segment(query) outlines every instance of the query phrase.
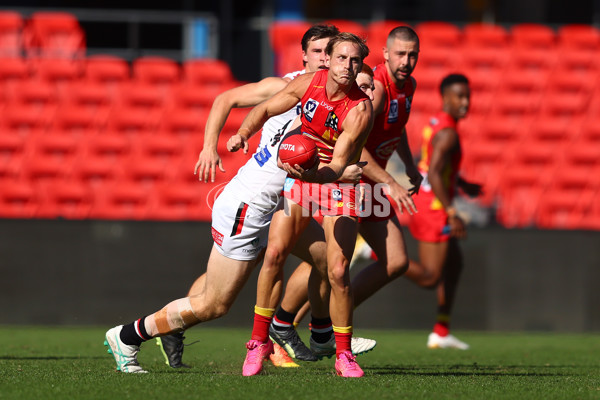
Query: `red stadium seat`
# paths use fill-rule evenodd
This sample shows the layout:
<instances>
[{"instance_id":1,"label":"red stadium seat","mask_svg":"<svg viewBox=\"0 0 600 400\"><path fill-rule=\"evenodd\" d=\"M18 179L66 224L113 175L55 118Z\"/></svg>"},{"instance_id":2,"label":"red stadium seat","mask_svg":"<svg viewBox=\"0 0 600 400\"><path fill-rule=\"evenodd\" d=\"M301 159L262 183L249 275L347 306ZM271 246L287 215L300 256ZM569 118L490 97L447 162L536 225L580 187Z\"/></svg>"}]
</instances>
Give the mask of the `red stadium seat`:
<instances>
[{"instance_id":1,"label":"red stadium seat","mask_svg":"<svg viewBox=\"0 0 600 400\"><path fill-rule=\"evenodd\" d=\"M275 74L281 76L298 69L296 68L289 71L283 60L290 58L286 51L293 50L295 54L301 54L296 52L301 51L301 40L305 32L312 26L308 22L302 21L274 21L269 28L269 35L270 41L275 57ZM301 60L296 61L291 57L294 63Z\"/></svg>"},{"instance_id":2,"label":"red stadium seat","mask_svg":"<svg viewBox=\"0 0 600 400\"><path fill-rule=\"evenodd\" d=\"M173 173L167 164L161 162L157 162L158 158L140 153L136 153L123 162L123 174L124 180L135 184L147 189L152 189L156 184L167 181Z\"/></svg>"},{"instance_id":3,"label":"red stadium seat","mask_svg":"<svg viewBox=\"0 0 600 400\"><path fill-rule=\"evenodd\" d=\"M569 147L565 151L563 160L564 164L560 168L570 168L571 166L584 167L591 171L600 167L600 157L598 157L598 147L579 138L579 139L573 141Z\"/></svg>"},{"instance_id":4,"label":"red stadium seat","mask_svg":"<svg viewBox=\"0 0 600 400\"><path fill-rule=\"evenodd\" d=\"M58 91L59 96L63 94L68 84L77 81L82 77L83 69L83 64L78 61L63 59L40 59L35 62L33 67L35 74L39 79L54 84Z\"/></svg>"},{"instance_id":5,"label":"red stadium seat","mask_svg":"<svg viewBox=\"0 0 600 400\"><path fill-rule=\"evenodd\" d=\"M107 55L89 56L85 62L85 78L90 81L107 85L113 88L116 86L129 80L131 76L129 64L123 59L118 57Z\"/></svg>"},{"instance_id":6,"label":"red stadium seat","mask_svg":"<svg viewBox=\"0 0 600 400\"><path fill-rule=\"evenodd\" d=\"M302 60L302 50L300 46L296 44L290 44L279 53L275 56L276 62L276 75L283 76L288 73L303 70L304 68Z\"/></svg>"},{"instance_id":7,"label":"red stadium seat","mask_svg":"<svg viewBox=\"0 0 600 400\"><path fill-rule=\"evenodd\" d=\"M22 32L24 24L23 17L18 12L8 11L0 11L0 57L19 57L22 55L23 41Z\"/></svg>"},{"instance_id":8,"label":"red stadium seat","mask_svg":"<svg viewBox=\"0 0 600 400\"><path fill-rule=\"evenodd\" d=\"M151 133L155 131L159 123L161 115L158 113L149 113L145 110L128 107L130 108L121 107L112 110L109 116L108 129L114 132L119 132L120 134L132 136Z\"/></svg>"},{"instance_id":9,"label":"red stadium seat","mask_svg":"<svg viewBox=\"0 0 600 400\"><path fill-rule=\"evenodd\" d=\"M445 48L433 48L426 51L422 51L419 56L418 65L414 73L416 77L422 75L435 73L439 76L441 81L442 76L451 73L456 72L457 68L459 68L459 61L460 52L458 48L456 49Z\"/></svg>"},{"instance_id":10,"label":"red stadium seat","mask_svg":"<svg viewBox=\"0 0 600 400\"><path fill-rule=\"evenodd\" d=\"M544 228L576 229L581 228L587 210L590 206L600 185L599 172L598 168L590 168L586 166L567 166L557 169L540 201L537 219L537 225Z\"/></svg>"},{"instance_id":11,"label":"red stadium seat","mask_svg":"<svg viewBox=\"0 0 600 400\"><path fill-rule=\"evenodd\" d=\"M162 87L169 86L178 82L181 77L181 69L178 63L171 59L163 57L151 56L138 58L132 62L132 73L135 80L145 83Z\"/></svg>"},{"instance_id":12,"label":"red stadium seat","mask_svg":"<svg viewBox=\"0 0 600 400\"><path fill-rule=\"evenodd\" d=\"M369 46L370 52L369 56L365 59L365 63L372 67L384 62L383 53L382 49L387 46L387 39L390 32L395 28L399 26L407 26L409 25L400 21L390 20L378 20L368 24L367 29L367 45Z\"/></svg>"},{"instance_id":13,"label":"red stadium seat","mask_svg":"<svg viewBox=\"0 0 600 400\"><path fill-rule=\"evenodd\" d=\"M31 67L23 58L8 58L2 57L0 60L0 88L10 92L14 86L19 82L29 79L31 75Z\"/></svg>"},{"instance_id":14,"label":"red stadium seat","mask_svg":"<svg viewBox=\"0 0 600 400\"><path fill-rule=\"evenodd\" d=\"M109 89L106 85L99 83L85 81L81 81L70 85L66 88L63 100L63 106L72 107L80 109L86 109L94 114L100 124L104 124L107 120L108 115L115 99L115 95Z\"/></svg>"},{"instance_id":15,"label":"red stadium seat","mask_svg":"<svg viewBox=\"0 0 600 400\"><path fill-rule=\"evenodd\" d=\"M211 218L212 210L207 206L205 197L207 193L203 183L197 182L191 183L180 182L160 185L157 189L156 194L157 199L154 208L151 212L151 218L161 220L179 221L186 220L200 220L209 221Z\"/></svg>"},{"instance_id":16,"label":"red stadium seat","mask_svg":"<svg viewBox=\"0 0 600 400\"><path fill-rule=\"evenodd\" d=\"M515 48L551 50L556 46L556 34L553 29L546 25L534 23L521 23L511 26L510 33L512 39L512 43Z\"/></svg>"},{"instance_id":17,"label":"red stadium seat","mask_svg":"<svg viewBox=\"0 0 600 400\"><path fill-rule=\"evenodd\" d=\"M183 65L183 80L193 85L199 85L203 87L225 87L235 82L229 66L227 63L221 60L211 59L196 59L185 61Z\"/></svg>"},{"instance_id":18,"label":"red stadium seat","mask_svg":"<svg viewBox=\"0 0 600 400\"><path fill-rule=\"evenodd\" d=\"M92 194L88 188L77 181L66 181L47 186L44 191L45 192L36 213L36 218L54 218L77 219L75 220L86 219L89 217L93 202L93 198Z\"/></svg>"},{"instance_id":19,"label":"red stadium seat","mask_svg":"<svg viewBox=\"0 0 600 400\"><path fill-rule=\"evenodd\" d=\"M4 129L24 137L40 132L44 131L49 127L51 115L46 114L43 110L37 107L29 105L9 104L3 111L2 119L0 117L0 122L3 128Z\"/></svg>"},{"instance_id":20,"label":"red stadium seat","mask_svg":"<svg viewBox=\"0 0 600 400\"><path fill-rule=\"evenodd\" d=\"M21 161L23 155L25 151L25 139L19 135L16 135L11 132L7 132L0 129L0 180L12 176L16 176L20 169Z\"/></svg>"},{"instance_id":21,"label":"red stadium seat","mask_svg":"<svg viewBox=\"0 0 600 400\"><path fill-rule=\"evenodd\" d=\"M367 30L364 25L358 22L352 20L342 19L330 19L323 22L323 24L333 25L337 27L341 32L349 32L354 34L366 40L367 36Z\"/></svg>"},{"instance_id":22,"label":"red stadium seat","mask_svg":"<svg viewBox=\"0 0 600 400\"><path fill-rule=\"evenodd\" d=\"M176 136L170 135L150 135L146 137L139 138L132 143L136 153L153 160L152 163L164 165L167 164L172 165L175 163L180 161L180 158L184 150L182 142Z\"/></svg>"},{"instance_id":23,"label":"red stadium seat","mask_svg":"<svg viewBox=\"0 0 600 400\"><path fill-rule=\"evenodd\" d=\"M96 134L86 139L84 146L85 147L84 152L85 157L98 157L109 160L112 163L121 161L131 153L131 143L130 139L120 133L108 130L104 132Z\"/></svg>"},{"instance_id":24,"label":"red stadium seat","mask_svg":"<svg viewBox=\"0 0 600 400\"><path fill-rule=\"evenodd\" d=\"M14 85L13 89L9 94L8 100L12 103L38 108L42 110L45 108L56 108L58 100L55 88L50 84L44 81L26 80Z\"/></svg>"},{"instance_id":25,"label":"red stadium seat","mask_svg":"<svg viewBox=\"0 0 600 400\"><path fill-rule=\"evenodd\" d=\"M105 121L99 118L98 114L94 110L82 105L75 105L63 104L57 111L53 119L53 126L54 130L70 135L74 137L84 136L88 137L98 132L101 128Z\"/></svg>"},{"instance_id":26,"label":"red stadium seat","mask_svg":"<svg viewBox=\"0 0 600 400\"><path fill-rule=\"evenodd\" d=\"M71 135L59 134L51 134L49 131L47 134L31 136L28 142L27 149L27 157L41 158L46 160L51 159L64 163L72 162L76 156L78 156L81 145L81 141Z\"/></svg>"},{"instance_id":27,"label":"red stadium seat","mask_svg":"<svg viewBox=\"0 0 600 400\"><path fill-rule=\"evenodd\" d=\"M487 74L491 73L496 74L503 71L509 59L508 53L506 50L497 48L481 48L475 49L471 47L463 46L461 53L462 66L460 70L464 70L464 73L470 77L474 72Z\"/></svg>"},{"instance_id":28,"label":"red stadium seat","mask_svg":"<svg viewBox=\"0 0 600 400\"><path fill-rule=\"evenodd\" d=\"M416 31L419 36L421 46L421 50L423 54L435 48L442 48L455 49L459 47L462 39L462 32L457 26L451 23L439 21L429 21L427 22L422 22L416 26Z\"/></svg>"},{"instance_id":29,"label":"red stadium seat","mask_svg":"<svg viewBox=\"0 0 600 400\"><path fill-rule=\"evenodd\" d=\"M42 155L31 155L28 157L23 159L23 170L21 176L25 179L30 181L38 190L42 190L48 186L62 182L68 178L72 171L73 162L65 159L60 159L50 155L40 156Z\"/></svg>"},{"instance_id":30,"label":"red stadium seat","mask_svg":"<svg viewBox=\"0 0 600 400\"><path fill-rule=\"evenodd\" d=\"M500 183L499 194L499 199L497 213L497 221L506 228L531 227L534 223L540 197L551 176L545 174L541 174L536 170L519 167L515 167L509 169L504 173Z\"/></svg>"},{"instance_id":31,"label":"red stadium seat","mask_svg":"<svg viewBox=\"0 0 600 400\"><path fill-rule=\"evenodd\" d=\"M161 111L161 109L166 103L168 98L165 94L164 89L156 85L140 81L139 82L131 81L120 86L116 101L116 105L119 107L133 108L146 111L152 113Z\"/></svg>"},{"instance_id":32,"label":"red stadium seat","mask_svg":"<svg viewBox=\"0 0 600 400\"><path fill-rule=\"evenodd\" d=\"M503 49L507 47L509 43L509 35L506 29L499 25L486 23L467 23L463 29L463 36L464 40L463 45L473 49Z\"/></svg>"},{"instance_id":33,"label":"red stadium seat","mask_svg":"<svg viewBox=\"0 0 600 400\"><path fill-rule=\"evenodd\" d=\"M499 143L488 142L476 139L469 142L468 146L465 146L461 168L465 175L475 182L482 182L484 194L477 200L487 206L491 205L495 197L503 171L503 166L505 162L507 153L510 154L511 150L511 146L505 146Z\"/></svg>"},{"instance_id":34,"label":"red stadium seat","mask_svg":"<svg viewBox=\"0 0 600 400\"><path fill-rule=\"evenodd\" d=\"M173 108L167 111L161 121L160 128L163 133L167 133L171 135L176 135L181 137L188 136L203 135L208 112L199 112L194 110Z\"/></svg>"},{"instance_id":35,"label":"red stadium seat","mask_svg":"<svg viewBox=\"0 0 600 400\"><path fill-rule=\"evenodd\" d=\"M73 166L73 171L71 175L71 180L77 180L83 185L93 190L97 193L97 189L104 187L108 187L117 183L123 176L121 164L112 159L99 155L90 154L76 160Z\"/></svg>"},{"instance_id":36,"label":"red stadium seat","mask_svg":"<svg viewBox=\"0 0 600 400\"><path fill-rule=\"evenodd\" d=\"M36 12L31 15L26 24L24 30L24 35L25 49L29 57L60 58L64 58L71 59L76 58L83 59L85 55L86 44L84 31L81 28L78 21L74 15L63 12Z\"/></svg>"},{"instance_id":37,"label":"red stadium seat","mask_svg":"<svg viewBox=\"0 0 600 400\"><path fill-rule=\"evenodd\" d=\"M596 51L600 49L600 30L592 25L578 24L567 24L558 28L558 35L559 45L564 48L576 48L585 49L591 51Z\"/></svg>"},{"instance_id":38,"label":"red stadium seat","mask_svg":"<svg viewBox=\"0 0 600 400\"><path fill-rule=\"evenodd\" d=\"M175 87L172 93L171 100L174 107L196 112L203 114L209 111L212 106L213 102L218 95L222 93L221 88L206 88L202 90L198 90L198 87L183 83Z\"/></svg>"},{"instance_id":39,"label":"red stadium seat","mask_svg":"<svg viewBox=\"0 0 600 400\"><path fill-rule=\"evenodd\" d=\"M141 186L131 182L122 181L116 184L108 184L104 187L99 188L90 215L91 218L99 219L122 220L142 220L147 218L151 203L148 195L148 191Z\"/></svg>"},{"instance_id":40,"label":"red stadium seat","mask_svg":"<svg viewBox=\"0 0 600 400\"><path fill-rule=\"evenodd\" d=\"M0 217L5 218L33 218L38 208L38 195L32 184L26 181L12 180L4 180L0 186Z\"/></svg>"}]
</instances>

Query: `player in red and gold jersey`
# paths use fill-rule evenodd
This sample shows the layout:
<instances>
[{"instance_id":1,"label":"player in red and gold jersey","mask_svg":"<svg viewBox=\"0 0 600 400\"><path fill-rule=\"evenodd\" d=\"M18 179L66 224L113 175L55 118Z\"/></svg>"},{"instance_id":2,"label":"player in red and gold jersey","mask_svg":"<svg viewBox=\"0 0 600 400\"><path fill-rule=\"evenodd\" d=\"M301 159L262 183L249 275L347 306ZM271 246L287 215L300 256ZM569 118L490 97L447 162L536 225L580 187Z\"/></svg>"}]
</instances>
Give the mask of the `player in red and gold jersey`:
<instances>
[{"instance_id":1,"label":"player in red and gold jersey","mask_svg":"<svg viewBox=\"0 0 600 400\"><path fill-rule=\"evenodd\" d=\"M419 169L425 178L419 194L413 197L420 213L411 216L409 228L411 233L419 242L419 253L420 263L411 260L405 276L421 286L437 289L438 305L438 317L433 330L428 339L428 348L449 348L468 349L468 345L449 334L449 321L453 301L462 266L462 254L457 240L466 237L465 226L452 203L458 187L471 197L481 194L481 186L464 180L458 174L462 155L460 137L457 131L457 122L466 116L470 102L470 91L468 79L464 75L452 74L444 78L440 86L443 105L442 110L433 117L423 131L423 141Z\"/></svg>"},{"instance_id":2,"label":"player in red and gold jersey","mask_svg":"<svg viewBox=\"0 0 600 400\"><path fill-rule=\"evenodd\" d=\"M317 207L325 217L323 221L327 248L327 271L320 271L311 282L327 279L331 285L330 310L336 344L335 372L344 377L359 377L364 375L351 352L352 322L353 307L349 275L349 265L355 242L357 229L356 204L353 187L343 187L339 180L349 165L357 162L372 125L372 104L356 84L355 80L369 51L363 40L350 33L342 33L330 40L326 49L328 70L303 75L297 78L276 95L251 111L235 136L228 143L229 150L243 148L249 137L257 131L267 118L291 107L302 100L302 131L318 143L320 164L308 170L286 164L282 166L290 176L284 185L285 207L274 214L270 228L268 245L258 281L253 331L243 369L243 376L257 375L262 370L262 361L273 351L268 332L273 315L280 298L283 279L283 265L301 233L312 219L312 214L302 206ZM362 172L361 167L356 167L357 173L354 180L358 181ZM295 186L300 188L299 196L290 191Z\"/></svg>"}]
</instances>

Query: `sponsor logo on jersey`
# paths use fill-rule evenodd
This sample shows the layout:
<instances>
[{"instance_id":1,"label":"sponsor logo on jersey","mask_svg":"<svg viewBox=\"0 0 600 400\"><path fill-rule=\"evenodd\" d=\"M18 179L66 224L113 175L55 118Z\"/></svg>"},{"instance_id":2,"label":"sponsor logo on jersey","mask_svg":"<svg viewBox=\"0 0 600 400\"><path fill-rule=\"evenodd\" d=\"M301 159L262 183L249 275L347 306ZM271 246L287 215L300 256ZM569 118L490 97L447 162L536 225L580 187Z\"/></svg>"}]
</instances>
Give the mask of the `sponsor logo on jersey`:
<instances>
[{"instance_id":1,"label":"sponsor logo on jersey","mask_svg":"<svg viewBox=\"0 0 600 400\"><path fill-rule=\"evenodd\" d=\"M338 208L342 208L344 205L343 201L338 201L336 205Z\"/></svg>"},{"instance_id":2,"label":"sponsor logo on jersey","mask_svg":"<svg viewBox=\"0 0 600 400\"><path fill-rule=\"evenodd\" d=\"M332 111L330 111L325 122L325 127L327 127L331 128L337 132L338 130L338 122L339 120L336 114Z\"/></svg>"},{"instance_id":3,"label":"sponsor logo on jersey","mask_svg":"<svg viewBox=\"0 0 600 400\"><path fill-rule=\"evenodd\" d=\"M224 236L213 227L211 227L212 238L217 245L222 246Z\"/></svg>"},{"instance_id":4,"label":"sponsor logo on jersey","mask_svg":"<svg viewBox=\"0 0 600 400\"><path fill-rule=\"evenodd\" d=\"M398 100L394 99L390 101L390 103L387 122L390 123L394 123L398 121L399 110L398 109Z\"/></svg>"},{"instance_id":5,"label":"sponsor logo on jersey","mask_svg":"<svg viewBox=\"0 0 600 400\"><path fill-rule=\"evenodd\" d=\"M352 202L348 202L347 204L346 202L346 207L351 210L357 209L356 208L356 204Z\"/></svg>"},{"instance_id":6,"label":"sponsor logo on jersey","mask_svg":"<svg viewBox=\"0 0 600 400\"><path fill-rule=\"evenodd\" d=\"M342 194L341 190L337 189L333 189L332 192L332 196L333 200L339 201L342 200Z\"/></svg>"},{"instance_id":7,"label":"sponsor logo on jersey","mask_svg":"<svg viewBox=\"0 0 600 400\"><path fill-rule=\"evenodd\" d=\"M405 98L405 110L407 114L410 114L412 103L412 96Z\"/></svg>"},{"instance_id":8,"label":"sponsor logo on jersey","mask_svg":"<svg viewBox=\"0 0 600 400\"><path fill-rule=\"evenodd\" d=\"M333 106L332 106L324 101L321 101L320 105L322 106L329 111L332 111L333 110Z\"/></svg>"},{"instance_id":9,"label":"sponsor logo on jersey","mask_svg":"<svg viewBox=\"0 0 600 400\"><path fill-rule=\"evenodd\" d=\"M382 159L387 160L390 158L397 147L401 139L397 137L384 142L379 145L375 150L376 156Z\"/></svg>"},{"instance_id":10,"label":"sponsor logo on jersey","mask_svg":"<svg viewBox=\"0 0 600 400\"><path fill-rule=\"evenodd\" d=\"M294 184L295 180L294 178L286 177L286 179L284 183L284 191L289 192L292 188Z\"/></svg>"},{"instance_id":11,"label":"sponsor logo on jersey","mask_svg":"<svg viewBox=\"0 0 600 400\"><path fill-rule=\"evenodd\" d=\"M271 158L271 154L268 150L267 146L265 146L256 153L255 152L254 159L256 160L260 167L262 167Z\"/></svg>"},{"instance_id":12,"label":"sponsor logo on jersey","mask_svg":"<svg viewBox=\"0 0 600 400\"><path fill-rule=\"evenodd\" d=\"M309 98L306 102L303 107L303 113L305 118L310 122L312 122L312 120L319 105L317 101L311 98Z\"/></svg>"}]
</instances>

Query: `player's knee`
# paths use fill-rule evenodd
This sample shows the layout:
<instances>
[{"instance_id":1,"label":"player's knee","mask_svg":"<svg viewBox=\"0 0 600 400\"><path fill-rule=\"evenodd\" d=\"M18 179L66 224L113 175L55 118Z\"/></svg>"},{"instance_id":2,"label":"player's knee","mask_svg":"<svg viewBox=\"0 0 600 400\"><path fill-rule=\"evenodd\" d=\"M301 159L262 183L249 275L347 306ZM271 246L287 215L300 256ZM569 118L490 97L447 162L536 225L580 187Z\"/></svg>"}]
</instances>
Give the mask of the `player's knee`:
<instances>
[{"instance_id":1,"label":"player's knee","mask_svg":"<svg viewBox=\"0 0 600 400\"><path fill-rule=\"evenodd\" d=\"M392 263L390 265L388 269L390 277L393 279L395 279L405 274L409 267L409 261L407 257L402 257L404 258L399 259Z\"/></svg>"},{"instance_id":2,"label":"player's knee","mask_svg":"<svg viewBox=\"0 0 600 400\"><path fill-rule=\"evenodd\" d=\"M349 272L343 262L339 262L329 266L328 273L330 285L334 288L339 290L342 288L349 286Z\"/></svg>"},{"instance_id":3,"label":"player's knee","mask_svg":"<svg viewBox=\"0 0 600 400\"><path fill-rule=\"evenodd\" d=\"M272 246L268 246L265 252L263 268L267 265L278 265L276 266L282 265L285 261L286 255L283 248L274 245Z\"/></svg>"}]
</instances>

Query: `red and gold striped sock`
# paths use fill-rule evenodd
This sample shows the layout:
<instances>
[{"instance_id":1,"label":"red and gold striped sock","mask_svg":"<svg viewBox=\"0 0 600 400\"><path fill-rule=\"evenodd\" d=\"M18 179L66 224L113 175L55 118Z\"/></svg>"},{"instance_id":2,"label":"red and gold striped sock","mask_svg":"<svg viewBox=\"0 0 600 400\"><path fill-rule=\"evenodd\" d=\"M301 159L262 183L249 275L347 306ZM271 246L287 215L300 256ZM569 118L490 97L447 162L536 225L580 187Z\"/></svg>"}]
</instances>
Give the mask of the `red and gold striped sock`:
<instances>
[{"instance_id":1,"label":"red and gold striped sock","mask_svg":"<svg viewBox=\"0 0 600 400\"><path fill-rule=\"evenodd\" d=\"M342 352L349 351L351 352L351 342L353 327L351 326L345 327L341 327L333 326L333 328L336 344L336 356L339 356Z\"/></svg>"},{"instance_id":2,"label":"red and gold striped sock","mask_svg":"<svg viewBox=\"0 0 600 400\"><path fill-rule=\"evenodd\" d=\"M265 343L268 339L268 330L272 320L275 310L267 308L263 308L256 306L255 307L254 323L253 327L251 339L260 341Z\"/></svg>"}]
</instances>

